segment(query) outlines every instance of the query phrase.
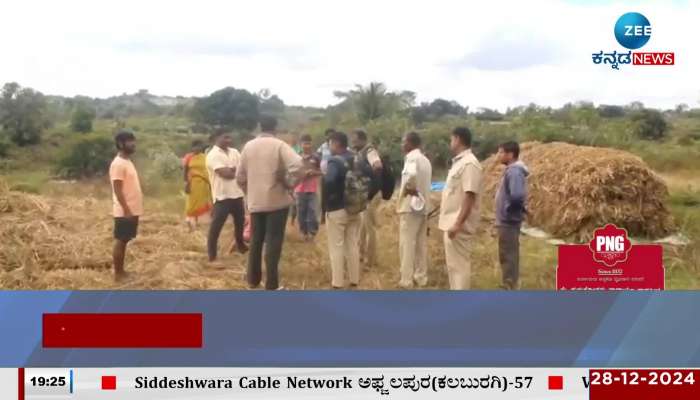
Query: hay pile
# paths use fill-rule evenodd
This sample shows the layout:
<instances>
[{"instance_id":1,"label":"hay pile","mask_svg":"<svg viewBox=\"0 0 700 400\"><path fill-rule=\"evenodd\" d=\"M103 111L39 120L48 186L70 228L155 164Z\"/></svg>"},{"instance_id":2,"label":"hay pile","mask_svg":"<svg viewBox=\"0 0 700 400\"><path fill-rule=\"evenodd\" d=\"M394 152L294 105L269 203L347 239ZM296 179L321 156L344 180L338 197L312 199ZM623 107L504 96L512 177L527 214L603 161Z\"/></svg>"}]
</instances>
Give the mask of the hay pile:
<instances>
[{"instance_id":1,"label":"hay pile","mask_svg":"<svg viewBox=\"0 0 700 400\"><path fill-rule=\"evenodd\" d=\"M0 266L3 271L21 270L27 277L39 266L44 270L91 268L108 268L109 260L104 258L104 252L101 248L100 237L89 234L98 230L107 229L103 222L90 215L77 219L73 217L94 207L95 199L88 198L69 201L51 201L46 197L7 190L7 185L0 183L0 218L3 222L0 226ZM71 214L71 218L64 218L66 214Z\"/></svg>"},{"instance_id":2,"label":"hay pile","mask_svg":"<svg viewBox=\"0 0 700 400\"><path fill-rule=\"evenodd\" d=\"M639 157L620 150L579 146L563 143L550 143L528 142L521 146L521 159L528 167L531 173L528 179L529 191L529 223L543 229L552 235L580 240L589 239L594 229L609 222L625 228L631 236L651 238L664 237L675 230L674 223L665 203L668 193L666 185ZM502 175L504 167L496 161L494 155L483 162L485 180L484 209L493 212L494 197Z\"/></svg>"},{"instance_id":3,"label":"hay pile","mask_svg":"<svg viewBox=\"0 0 700 400\"><path fill-rule=\"evenodd\" d=\"M153 212L142 219L139 238L128 249L127 268L136 277L124 286L113 282L111 252L113 243L112 234L113 222L109 213L112 200L104 196L42 196L10 191L5 183L0 182L0 289L84 289L125 288L194 289L243 287L241 267L221 271L207 270L203 251L205 240L203 233L188 234L179 215L155 212L161 206L151 203ZM86 189L77 185L75 189ZM224 238L222 244L227 244Z\"/></svg>"}]
</instances>

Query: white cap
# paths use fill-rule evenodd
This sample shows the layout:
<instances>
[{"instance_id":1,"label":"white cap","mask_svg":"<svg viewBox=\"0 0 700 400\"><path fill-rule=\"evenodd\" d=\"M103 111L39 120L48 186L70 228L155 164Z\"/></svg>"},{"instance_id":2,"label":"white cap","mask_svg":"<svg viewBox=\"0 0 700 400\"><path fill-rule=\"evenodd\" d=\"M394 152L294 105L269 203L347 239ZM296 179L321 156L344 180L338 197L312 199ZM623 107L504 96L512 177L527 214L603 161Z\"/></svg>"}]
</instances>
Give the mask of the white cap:
<instances>
[{"instance_id":1,"label":"white cap","mask_svg":"<svg viewBox=\"0 0 700 400\"><path fill-rule=\"evenodd\" d=\"M424 210L425 206L425 200L422 194L420 193L419 192L417 196L411 196L410 202L410 206L413 211L420 212Z\"/></svg>"}]
</instances>

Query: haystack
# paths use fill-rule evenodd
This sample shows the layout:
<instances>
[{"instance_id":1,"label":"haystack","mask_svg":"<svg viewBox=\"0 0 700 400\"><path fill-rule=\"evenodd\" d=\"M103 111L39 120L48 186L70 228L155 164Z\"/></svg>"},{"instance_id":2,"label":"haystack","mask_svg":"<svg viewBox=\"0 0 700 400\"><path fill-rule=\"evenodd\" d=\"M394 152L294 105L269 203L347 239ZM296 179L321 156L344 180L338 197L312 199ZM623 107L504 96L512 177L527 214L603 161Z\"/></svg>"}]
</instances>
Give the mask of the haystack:
<instances>
[{"instance_id":1,"label":"haystack","mask_svg":"<svg viewBox=\"0 0 700 400\"><path fill-rule=\"evenodd\" d=\"M595 229L609 223L626 228L629 234L636 237L657 238L665 236L674 231L674 223L665 203L668 193L666 185L640 158L624 151L606 148L598 148L557 142L544 144L537 142L528 142L521 146L521 159L530 168L529 185L529 224L540 228L555 236L581 240L590 238ZM484 205L486 210L493 210L494 197L505 168L492 156L483 162L485 181Z\"/></svg>"}]
</instances>

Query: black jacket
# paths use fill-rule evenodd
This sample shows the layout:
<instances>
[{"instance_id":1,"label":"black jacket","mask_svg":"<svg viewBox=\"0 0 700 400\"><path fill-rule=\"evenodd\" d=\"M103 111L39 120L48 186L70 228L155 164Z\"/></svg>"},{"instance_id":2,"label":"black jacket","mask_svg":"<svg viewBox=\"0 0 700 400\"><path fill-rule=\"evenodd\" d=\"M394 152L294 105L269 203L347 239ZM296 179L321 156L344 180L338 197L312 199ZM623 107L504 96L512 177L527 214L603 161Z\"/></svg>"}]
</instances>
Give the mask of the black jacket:
<instances>
[{"instance_id":1,"label":"black jacket","mask_svg":"<svg viewBox=\"0 0 700 400\"><path fill-rule=\"evenodd\" d=\"M345 153L332 156L328 161L326 172L323 179L323 199L325 204L325 208L327 212L339 210L345 208L344 190L345 188L345 178L347 171L345 164L346 161L352 168L354 156L353 152L347 151Z\"/></svg>"}]
</instances>

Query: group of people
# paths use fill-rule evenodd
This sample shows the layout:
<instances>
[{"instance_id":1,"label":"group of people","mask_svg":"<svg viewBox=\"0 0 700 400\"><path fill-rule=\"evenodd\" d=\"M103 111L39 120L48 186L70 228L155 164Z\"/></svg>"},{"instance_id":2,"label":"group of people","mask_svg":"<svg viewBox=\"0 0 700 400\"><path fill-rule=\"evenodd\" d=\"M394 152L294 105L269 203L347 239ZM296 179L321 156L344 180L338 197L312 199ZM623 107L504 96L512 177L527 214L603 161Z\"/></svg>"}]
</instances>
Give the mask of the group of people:
<instances>
[{"instance_id":1,"label":"group of people","mask_svg":"<svg viewBox=\"0 0 700 400\"><path fill-rule=\"evenodd\" d=\"M315 151L310 135L302 135L297 150L276 136L277 120L272 117L263 117L260 122L260 133L244 145L240 152L233 147L231 134L224 130L217 131L209 150L202 141L193 143L193 151L183 159L188 223L195 226L200 218L212 216L207 241L208 258L213 263L217 258L218 238L230 214L234 223L235 241L232 250L248 254L246 278L250 290L263 286L268 290L280 290L279 266L289 214L292 208L300 231L306 241L313 241L320 225L325 224L330 262L330 287L337 289L359 286L362 261L370 268L377 262L377 206L392 197L395 186L390 167L369 140L366 132L358 128L349 135L332 129L326 131L324 143ZM472 136L468 127L458 127L451 132L450 148L454 156L442 191L438 227L442 231L449 287L454 290L469 289L471 272L470 254L479 220L482 192L482 167L471 150ZM432 164L421 149L421 136L414 131L403 136L402 147L404 158L398 195L400 278L398 286L402 288L421 287L428 285L428 220L433 208L431 202ZM526 214L527 183L528 170L519 159L519 146L515 141L499 145L498 160L507 166L496 195L496 223L504 289L517 289L519 284L519 242L520 226ZM139 217L143 212L143 199L137 171L130 159L135 150L135 138L132 132L120 131L115 138L118 153L110 167L110 178L113 190L114 233L115 241L113 255L115 279L125 279L124 257L127 243L137 235Z\"/></svg>"}]
</instances>

